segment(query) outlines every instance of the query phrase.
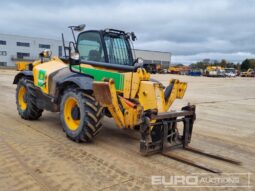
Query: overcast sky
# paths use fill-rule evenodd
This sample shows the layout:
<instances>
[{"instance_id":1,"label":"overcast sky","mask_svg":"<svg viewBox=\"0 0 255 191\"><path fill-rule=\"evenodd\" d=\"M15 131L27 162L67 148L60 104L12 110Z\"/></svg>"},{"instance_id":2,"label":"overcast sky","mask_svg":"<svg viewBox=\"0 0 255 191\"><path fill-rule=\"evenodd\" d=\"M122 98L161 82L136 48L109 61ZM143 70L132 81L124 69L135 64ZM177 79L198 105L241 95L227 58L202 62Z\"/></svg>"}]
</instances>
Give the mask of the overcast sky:
<instances>
[{"instance_id":1,"label":"overcast sky","mask_svg":"<svg viewBox=\"0 0 255 191\"><path fill-rule=\"evenodd\" d=\"M0 33L15 34L19 34L29 36L60 39L60 33L70 34L66 26L85 23L88 29L94 29L115 28L127 31L134 31L139 39L135 43L135 48L150 50L168 51L173 53L172 61L176 63L189 63L206 58L217 59L226 59L230 61L239 62L246 58L255 57L255 0L162 0L148 1L131 0L127 1L115 0L103 1L87 0L1 0L0 13Z\"/></svg>"}]
</instances>

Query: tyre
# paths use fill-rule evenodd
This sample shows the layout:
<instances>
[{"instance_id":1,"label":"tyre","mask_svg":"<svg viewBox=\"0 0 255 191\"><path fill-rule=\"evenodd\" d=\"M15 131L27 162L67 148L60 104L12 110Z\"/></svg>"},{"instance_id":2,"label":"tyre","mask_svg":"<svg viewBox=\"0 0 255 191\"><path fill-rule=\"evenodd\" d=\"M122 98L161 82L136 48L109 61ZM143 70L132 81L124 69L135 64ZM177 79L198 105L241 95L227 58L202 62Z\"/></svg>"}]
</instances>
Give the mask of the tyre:
<instances>
[{"instance_id":1,"label":"tyre","mask_svg":"<svg viewBox=\"0 0 255 191\"><path fill-rule=\"evenodd\" d=\"M43 110L38 108L36 105L36 102L35 87L33 83L34 82L28 79L22 78L21 78L18 83L17 85L16 92L16 101L17 109L19 114L23 119L30 120L35 120L41 117Z\"/></svg>"},{"instance_id":2,"label":"tyre","mask_svg":"<svg viewBox=\"0 0 255 191\"><path fill-rule=\"evenodd\" d=\"M102 127L103 109L96 100L92 96L81 90L74 88L70 88L65 91L62 97L60 105L60 117L63 128L68 138L74 141L79 142L90 142L93 138L93 137L97 135L101 128Z\"/></svg>"}]
</instances>

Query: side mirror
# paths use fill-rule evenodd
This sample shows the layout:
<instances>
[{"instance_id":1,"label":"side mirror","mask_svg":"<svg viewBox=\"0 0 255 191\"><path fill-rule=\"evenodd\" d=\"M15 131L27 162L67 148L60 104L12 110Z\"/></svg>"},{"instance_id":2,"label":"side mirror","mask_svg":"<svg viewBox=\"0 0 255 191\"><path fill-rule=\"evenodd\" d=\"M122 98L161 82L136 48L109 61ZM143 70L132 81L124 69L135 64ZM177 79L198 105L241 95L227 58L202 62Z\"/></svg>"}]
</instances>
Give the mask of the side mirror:
<instances>
[{"instance_id":1,"label":"side mirror","mask_svg":"<svg viewBox=\"0 0 255 191\"><path fill-rule=\"evenodd\" d=\"M80 71L81 71L80 62L80 54L78 52L74 51L75 52L69 52L69 68L71 72L75 72L76 73ZM75 66L77 67L72 67Z\"/></svg>"},{"instance_id":2,"label":"side mirror","mask_svg":"<svg viewBox=\"0 0 255 191\"><path fill-rule=\"evenodd\" d=\"M69 62L70 66L73 65L79 65L80 63L80 55L78 51L75 46L75 43L73 42L69 42L69 49L68 47L69 51Z\"/></svg>"},{"instance_id":3,"label":"side mirror","mask_svg":"<svg viewBox=\"0 0 255 191\"><path fill-rule=\"evenodd\" d=\"M79 61L80 59L80 54L77 52L72 52L70 56L72 60Z\"/></svg>"},{"instance_id":4,"label":"side mirror","mask_svg":"<svg viewBox=\"0 0 255 191\"><path fill-rule=\"evenodd\" d=\"M72 65L79 65L80 63L80 54L77 52L72 52L71 54L70 52L69 60L69 64Z\"/></svg>"},{"instance_id":5,"label":"side mirror","mask_svg":"<svg viewBox=\"0 0 255 191\"><path fill-rule=\"evenodd\" d=\"M131 32L131 37L132 41L135 41L137 38L134 32Z\"/></svg>"},{"instance_id":6,"label":"side mirror","mask_svg":"<svg viewBox=\"0 0 255 191\"><path fill-rule=\"evenodd\" d=\"M139 57L135 59L134 64L135 68L143 67L144 61L141 57Z\"/></svg>"}]
</instances>

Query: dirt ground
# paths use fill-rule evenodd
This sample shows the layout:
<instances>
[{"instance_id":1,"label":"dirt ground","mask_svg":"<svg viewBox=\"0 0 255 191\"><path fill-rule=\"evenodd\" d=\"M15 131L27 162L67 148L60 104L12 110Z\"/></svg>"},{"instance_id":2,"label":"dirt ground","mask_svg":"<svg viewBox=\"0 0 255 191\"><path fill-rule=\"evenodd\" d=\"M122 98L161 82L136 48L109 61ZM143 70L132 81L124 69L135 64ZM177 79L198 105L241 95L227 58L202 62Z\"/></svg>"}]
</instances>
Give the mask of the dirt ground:
<instances>
[{"instance_id":1,"label":"dirt ground","mask_svg":"<svg viewBox=\"0 0 255 191\"><path fill-rule=\"evenodd\" d=\"M206 171L181 163L158 154L147 157L141 156L139 152L139 133L131 130L119 130L110 119L105 119L103 131L89 144L77 144L67 139L61 127L58 113L44 112L42 117L37 121L26 121L21 119L17 113L15 101L15 85L11 85L16 72L9 70L0 70L0 190L6 191L25 190L49 190L53 191L62 190L134 190L219 190L255 190L254 186L247 189L248 173L250 173L250 186L254 185L255 177L255 78L233 78L229 79L167 75L156 75L152 76L166 85L170 78L177 78L188 83L188 88L184 100L177 100L172 109L178 109L189 102L197 105L197 119L195 123L192 146L230 157L243 162L241 166L234 165L185 151L172 151L178 154L193 160L221 170L225 173L234 173L240 178L239 187L227 187L208 184L210 187L164 187L164 185L152 185L152 176L158 176L171 177L182 176L186 177L195 173L202 177ZM212 175L219 178L219 175ZM240 175L235 173L244 173Z\"/></svg>"}]
</instances>

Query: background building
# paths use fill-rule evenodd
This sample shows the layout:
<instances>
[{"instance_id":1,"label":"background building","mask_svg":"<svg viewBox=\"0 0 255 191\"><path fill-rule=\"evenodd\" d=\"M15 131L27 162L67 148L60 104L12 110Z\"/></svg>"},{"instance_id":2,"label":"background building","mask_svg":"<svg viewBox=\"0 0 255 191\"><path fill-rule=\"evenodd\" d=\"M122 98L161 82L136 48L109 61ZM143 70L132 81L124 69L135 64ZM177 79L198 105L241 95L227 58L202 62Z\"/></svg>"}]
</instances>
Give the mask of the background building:
<instances>
[{"instance_id":1,"label":"background building","mask_svg":"<svg viewBox=\"0 0 255 191\"><path fill-rule=\"evenodd\" d=\"M50 49L53 56L60 56L60 57L64 55L63 48L61 40L56 40L43 38L29 37L17 35L0 34L0 66L15 66L15 62L20 61L31 61L35 60L39 58L39 53L46 49ZM144 64L148 66L152 66L154 69L156 65L160 65L161 69L166 69L169 67L171 58L171 53L167 52L154 51L142 50L135 49L134 52L135 53L134 57L140 57L144 59Z\"/></svg>"},{"instance_id":2,"label":"background building","mask_svg":"<svg viewBox=\"0 0 255 191\"><path fill-rule=\"evenodd\" d=\"M28 37L23 36L15 35L0 34L0 66L15 66L15 62L18 61L31 61L37 59L40 52L41 52L45 49L51 49L52 53L52 55L61 56L63 55L62 41L60 40L46 39L42 38Z\"/></svg>"},{"instance_id":3,"label":"background building","mask_svg":"<svg viewBox=\"0 0 255 191\"><path fill-rule=\"evenodd\" d=\"M161 71L166 70L169 68L171 61L171 53L169 52L151 51L147 50L143 50L135 49L135 56L136 58L140 57L144 59L144 65L147 70L148 71L152 73L163 72Z\"/></svg>"},{"instance_id":4,"label":"background building","mask_svg":"<svg viewBox=\"0 0 255 191\"><path fill-rule=\"evenodd\" d=\"M171 60L171 53L169 52L154 51L146 50L135 49L135 52L136 58L139 57L140 57L144 59L144 63L149 64L161 64L163 68L168 68L170 64Z\"/></svg>"}]
</instances>

